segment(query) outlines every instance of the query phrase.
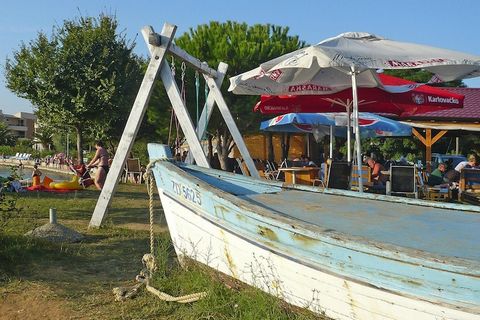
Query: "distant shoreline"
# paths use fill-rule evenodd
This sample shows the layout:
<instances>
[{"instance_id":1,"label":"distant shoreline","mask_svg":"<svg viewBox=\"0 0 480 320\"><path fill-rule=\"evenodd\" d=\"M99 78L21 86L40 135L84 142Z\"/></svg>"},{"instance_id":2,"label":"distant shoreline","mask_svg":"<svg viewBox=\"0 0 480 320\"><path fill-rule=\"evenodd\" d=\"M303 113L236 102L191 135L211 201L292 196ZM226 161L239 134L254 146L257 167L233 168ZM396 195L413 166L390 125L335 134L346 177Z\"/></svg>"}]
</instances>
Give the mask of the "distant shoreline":
<instances>
[{"instance_id":1,"label":"distant shoreline","mask_svg":"<svg viewBox=\"0 0 480 320\"><path fill-rule=\"evenodd\" d=\"M75 174L72 171L68 169L68 166L64 165L64 169L56 168L49 166L44 165L46 164L40 164L39 167L42 171L48 171L48 172L71 175ZM13 159L0 159L0 166L10 167L11 166L19 166L19 160ZM24 168L26 168L33 169L33 167L35 163L33 160L22 160L22 164Z\"/></svg>"}]
</instances>

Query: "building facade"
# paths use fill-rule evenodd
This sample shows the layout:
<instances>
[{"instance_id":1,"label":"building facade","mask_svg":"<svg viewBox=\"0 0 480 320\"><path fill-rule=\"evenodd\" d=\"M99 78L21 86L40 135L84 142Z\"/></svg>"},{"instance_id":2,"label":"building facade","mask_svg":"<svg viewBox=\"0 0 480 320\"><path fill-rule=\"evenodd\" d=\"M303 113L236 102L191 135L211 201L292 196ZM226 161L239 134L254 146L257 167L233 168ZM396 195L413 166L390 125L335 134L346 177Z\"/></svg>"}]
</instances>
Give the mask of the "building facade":
<instances>
[{"instance_id":1,"label":"building facade","mask_svg":"<svg viewBox=\"0 0 480 320\"><path fill-rule=\"evenodd\" d=\"M35 125L37 118L33 113L22 112L18 112L12 115L3 113L0 109L0 117L1 121L3 121L7 124L11 134L16 138L33 139L35 131Z\"/></svg>"}]
</instances>

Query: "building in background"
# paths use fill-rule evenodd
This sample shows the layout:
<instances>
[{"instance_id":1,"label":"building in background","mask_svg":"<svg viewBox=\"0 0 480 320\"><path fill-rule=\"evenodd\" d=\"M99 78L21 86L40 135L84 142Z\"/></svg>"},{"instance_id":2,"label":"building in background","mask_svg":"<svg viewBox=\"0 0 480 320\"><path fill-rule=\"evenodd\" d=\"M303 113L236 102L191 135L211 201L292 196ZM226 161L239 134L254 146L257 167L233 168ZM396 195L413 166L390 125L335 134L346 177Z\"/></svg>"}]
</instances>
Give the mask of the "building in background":
<instances>
[{"instance_id":1,"label":"building in background","mask_svg":"<svg viewBox=\"0 0 480 320\"><path fill-rule=\"evenodd\" d=\"M0 119L7 124L11 134L16 138L33 139L35 131L35 125L37 118L33 113L22 112L18 112L13 115L3 113L0 109Z\"/></svg>"}]
</instances>

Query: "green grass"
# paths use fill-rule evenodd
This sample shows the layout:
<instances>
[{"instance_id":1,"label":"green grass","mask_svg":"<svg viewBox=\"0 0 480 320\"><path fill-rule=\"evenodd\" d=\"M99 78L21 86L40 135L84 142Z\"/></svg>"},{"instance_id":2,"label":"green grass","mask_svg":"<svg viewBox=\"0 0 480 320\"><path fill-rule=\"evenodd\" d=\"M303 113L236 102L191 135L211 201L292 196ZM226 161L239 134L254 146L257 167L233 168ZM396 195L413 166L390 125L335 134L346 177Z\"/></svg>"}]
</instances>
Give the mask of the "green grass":
<instances>
[{"instance_id":1,"label":"green grass","mask_svg":"<svg viewBox=\"0 0 480 320\"><path fill-rule=\"evenodd\" d=\"M16 206L22 210L0 228L0 313L9 308L8 303L25 303L14 307L32 310L40 309L42 313L38 318L57 318L67 316L73 319L318 319L318 317L302 309L294 308L271 296L253 288L239 283L204 266L189 262L182 268L178 265L163 218L160 201L156 198L156 246L157 258L160 268L154 275L152 286L173 295L181 295L207 290L207 297L195 303L183 304L164 302L143 290L136 298L122 302L115 302L111 289L115 287L135 284L133 280L142 267L140 258L149 251L148 212L148 201L145 185L120 185L114 198L104 228L88 230L88 226L99 192L92 190L63 194L33 192L19 195ZM59 222L84 234L86 238L83 242L74 244L56 244L24 237L24 233L47 222L50 207L56 207Z\"/></svg>"}]
</instances>

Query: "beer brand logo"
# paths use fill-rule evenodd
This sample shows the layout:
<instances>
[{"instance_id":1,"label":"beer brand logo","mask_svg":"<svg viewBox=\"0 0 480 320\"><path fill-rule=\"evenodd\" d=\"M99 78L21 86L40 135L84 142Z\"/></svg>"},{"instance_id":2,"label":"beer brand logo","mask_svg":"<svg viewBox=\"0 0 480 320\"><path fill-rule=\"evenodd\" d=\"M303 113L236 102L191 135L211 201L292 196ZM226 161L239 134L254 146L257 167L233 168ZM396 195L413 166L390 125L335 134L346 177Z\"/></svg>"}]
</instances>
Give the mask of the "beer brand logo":
<instances>
[{"instance_id":1,"label":"beer brand logo","mask_svg":"<svg viewBox=\"0 0 480 320\"><path fill-rule=\"evenodd\" d=\"M434 96L428 96L428 102L431 103L436 103L453 104L457 104L457 106L460 102L459 100L453 97L447 97L449 98Z\"/></svg>"},{"instance_id":2,"label":"beer brand logo","mask_svg":"<svg viewBox=\"0 0 480 320\"><path fill-rule=\"evenodd\" d=\"M280 69L277 69L272 71L269 77L271 80L276 81L280 78L283 73Z\"/></svg>"},{"instance_id":3,"label":"beer brand logo","mask_svg":"<svg viewBox=\"0 0 480 320\"><path fill-rule=\"evenodd\" d=\"M329 92L333 91L331 87L321 86L322 85L308 84L302 84L300 85L293 85L288 87L288 92L310 92L314 91L319 92Z\"/></svg>"},{"instance_id":4,"label":"beer brand logo","mask_svg":"<svg viewBox=\"0 0 480 320\"><path fill-rule=\"evenodd\" d=\"M425 98L423 94L419 94L416 93L412 94L412 99L414 103L420 105L424 103L425 103Z\"/></svg>"},{"instance_id":5,"label":"beer brand logo","mask_svg":"<svg viewBox=\"0 0 480 320\"><path fill-rule=\"evenodd\" d=\"M421 60L413 61L388 60L386 64L392 67L398 67L403 68L401 67L413 68L422 66L427 65L433 65L446 62L448 60L441 58L434 58L432 59Z\"/></svg>"}]
</instances>

